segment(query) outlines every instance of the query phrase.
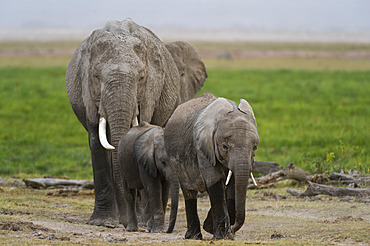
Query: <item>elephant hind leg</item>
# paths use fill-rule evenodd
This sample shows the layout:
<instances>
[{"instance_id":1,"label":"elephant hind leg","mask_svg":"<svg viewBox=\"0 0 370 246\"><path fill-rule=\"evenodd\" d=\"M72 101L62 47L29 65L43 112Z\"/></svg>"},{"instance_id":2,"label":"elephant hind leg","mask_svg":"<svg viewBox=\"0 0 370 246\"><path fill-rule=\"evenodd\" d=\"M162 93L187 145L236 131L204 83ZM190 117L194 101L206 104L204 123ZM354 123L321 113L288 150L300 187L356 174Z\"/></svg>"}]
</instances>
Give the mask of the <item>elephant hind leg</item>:
<instances>
[{"instance_id":1,"label":"elephant hind leg","mask_svg":"<svg viewBox=\"0 0 370 246\"><path fill-rule=\"evenodd\" d=\"M164 232L164 221L165 215L163 206L162 201L163 203L162 194L162 185L160 181L158 179L152 178L150 185L147 186L147 188L149 196L149 202L151 213L151 223L152 221L150 228L149 228L152 233Z\"/></svg>"},{"instance_id":2,"label":"elephant hind leg","mask_svg":"<svg viewBox=\"0 0 370 246\"><path fill-rule=\"evenodd\" d=\"M185 239L202 239L202 236L200 226L200 222L197 211L197 191L185 191L185 193L183 189L183 192L185 200L186 215L187 223L187 231L185 235Z\"/></svg>"},{"instance_id":3,"label":"elephant hind leg","mask_svg":"<svg viewBox=\"0 0 370 246\"><path fill-rule=\"evenodd\" d=\"M129 189L129 194L124 195L126 196L126 197L128 217L128 224L126 228L126 231L132 232L134 231L138 231L138 223L136 209L136 197L137 193L136 189Z\"/></svg>"},{"instance_id":4,"label":"elephant hind leg","mask_svg":"<svg viewBox=\"0 0 370 246\"><path fill-rule=\"evenodd\" d=\"M139 211L140 217L139 224L140 226L149 230L151 227L150 221L151 219L151 213L149 201L149 196L144 188L140 191L141 199L139 203L138 202L140 209L140 213Z\"/></svg>"}]
</instances>

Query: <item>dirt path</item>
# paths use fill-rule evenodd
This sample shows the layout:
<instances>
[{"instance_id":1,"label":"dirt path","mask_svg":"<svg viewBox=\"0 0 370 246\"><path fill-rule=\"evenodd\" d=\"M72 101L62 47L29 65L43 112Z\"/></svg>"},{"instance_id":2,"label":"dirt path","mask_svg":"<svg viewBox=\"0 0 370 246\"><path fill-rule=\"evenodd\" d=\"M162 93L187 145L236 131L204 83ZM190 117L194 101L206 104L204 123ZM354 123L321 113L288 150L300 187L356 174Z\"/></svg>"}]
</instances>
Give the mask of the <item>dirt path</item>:
<instances>
[{"instance_id":1,"label":"dirt path","mask_svg":"<svg viewBox=\"0 0 370 246\"><path fill-rule=\"evenodd\" d=\"M22 187L3 187L0 191L0 240L12 244L97 244L124 243L136 244L146 243L175 244L179 245L200 243L225 244L225 241L212 241L212 235L202 230L204 240L200 241L184 240L186 225L184 202L181 197L179 204L179 214L174 232L170 234L163 233L153 234L142 230L138 232L125 232L122 226L114 229L94 226L86 224L93 207L93 191L82 191L76 195L58 195L58 190L34 190ZM246 222L241 230L236 233L234 243L247 244L276 243L285 244L289 243L310 244L333 244L346 245L350 244L365 245L370 241L368 230L370 226L370 208L369 198L339 198L321 197L302 199L289 196L284 192L285 188L276 188L268 190L248 190ZM198 200L198 212L202 224L209 209L209 201L207 195L202 195Z\"/></svg>"},{"instance_id":2,"label":"dirt path","mask_svg":"<svg viewBox=\"0 0 370 246\"><path fill-rule=\"evenodd\" d=\"M366 51L338 51L334 52L318 51L300 51L284 50L280 51L272 50L265 50L261 51L255 50L250 51L240 50L227 51L213 50L214 51L206 50L199 50L201 57L205 59L210 58L226 59L265 58L330 58L353 59L370 59L370 52ZM74 49L50 49L44 50L40 49L24 50L0 50L0 56L5 57L21 57L36 56L49 57L68 56L72 56L74 52Z\"/></svg>"}]
</instances>

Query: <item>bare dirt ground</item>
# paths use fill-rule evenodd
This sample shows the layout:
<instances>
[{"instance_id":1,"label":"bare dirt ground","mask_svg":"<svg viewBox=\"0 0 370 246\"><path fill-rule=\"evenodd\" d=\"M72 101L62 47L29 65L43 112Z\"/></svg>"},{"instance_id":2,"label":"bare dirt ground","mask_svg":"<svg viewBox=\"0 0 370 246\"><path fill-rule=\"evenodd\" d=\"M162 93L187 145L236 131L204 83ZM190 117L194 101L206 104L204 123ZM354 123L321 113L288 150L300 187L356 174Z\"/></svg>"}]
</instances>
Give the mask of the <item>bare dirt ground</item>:
<instances>
[{"instance_id":1,"label":"bare dirt ground","mask_svg":"<svg viewBox=\"0 0 370 246\"><path fill-rule=\"evenodd\" d=\"M304 51L282 50L251 50L253 51L237 50L226 51L222 50L199 50L200 56L205 59L213 58L224 59L233 59L256 58L288 58L286 57L295 58L331 58L354 59L370 59L370 51L339 51L335 52L321 51ZM40 56L44 57L67 56L72 56L75 50L73 49L58 50L54 49L40 50L41 49L23 50L0 50L0 56L5 57L15 57Z\"/></svg>"},{"instance_id":2,"label":"bare dirt ground","mask_svg":"<svg viewBox=\"0 0 370 246\"><path fill-rule=\"evenodd\" d=\"M271 244L284 245L288 244L321 245L369 245L370 239L369 233L370 223L370 197L364 197L355 198L349 197L335 198L324 196L309 198L297 198L289 196L284 190L290 183L283 184L276 188L248 191L246 218L244 226L235 234L235 241L212 241L212 235L202 230L203 241L185 240L186 224L184 202L181 196L179 206L179 212L174 232L170 234L162 233L153 234L142 229L138 232L125 232L123 226L116 228L99 227L86 224L93 208L94 195L93 190L82 190L77 193L72 190L55 189L37 190L25 187L21 180L4 183L0 188L0 241L7 244L26 245L34 244L38 245L75 244L102 244L121 243L138 244L155 243L168 245L201 244ZM202 224L210 207L208 196L202 193L198 200L198 212ZM302 190L306 188L302 186L295 188ZM168 209L167 222L169 214Z\"/></svg>"},{"instance_id":3,"label":"bare dirt ground","mask_svg":"<svg viewBox=\"0 0 370 246\"><path fill-rule=\"evenodd\" d=\"M227 42L229 43L218 42L194 41L192 43L203 59L208 69L214 68L219 69L272 69L335 70L368 70L370 66L370 47L368 43L364 44L359 43L355 44L344 43L340 44L314 43L280 43L236 42ZM16 66L27 67L32 66L43 67L58 66L67 67L71 57L81 41L78 40L62 41L0 41L0 67Z\"/></svg>"}]
</instances>

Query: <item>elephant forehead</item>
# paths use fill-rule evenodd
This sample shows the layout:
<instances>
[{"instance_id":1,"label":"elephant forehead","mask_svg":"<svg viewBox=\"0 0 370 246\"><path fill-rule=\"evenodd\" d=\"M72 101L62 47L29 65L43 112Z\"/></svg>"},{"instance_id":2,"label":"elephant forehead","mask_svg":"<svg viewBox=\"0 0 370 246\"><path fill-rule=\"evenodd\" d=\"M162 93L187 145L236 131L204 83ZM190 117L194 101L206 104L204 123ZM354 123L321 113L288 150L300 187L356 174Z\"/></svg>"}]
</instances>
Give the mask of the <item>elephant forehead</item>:
<instances>
[{"instance_id":1,"label":"elephant forehead","mask_svg":"<svg viewBox=\"0 0 370 246\"><path fill-rule=\"evenodd\" d=\"M241 138L258 138L257 130L255 125L251 122L243 117L237 117L239 118L231 119L226 119L219 124L217 131L217 137L234 138L236 139Z\"/></svg>"},{"instance_id":2,"label":"elephant forehead","mask_svg":"<svg viewBox=\"0 0 370 246\"><path fill-rule=\"evenodd\" d=\"M118 74L123 73L125 74L134 73L135 70L131 68L134 66L131 63L127 62L122 62L118 63L110 62L109 65L105 66L103 72L108 73L106 74L116 73Z\"/></svg>"},{"instance_id":3,"label":"elephant forehead","mask_svg":"<svg viewBox=\"0 0 370 246\"><path fill-rule=\"evenodd\" d=\"M250 127L250 122L245 117L241 117L233 112L229 112L231 113L227 113L225 118L221 119L219 126L220 129L231 130L244 129L244 130Z\"/></svg>"}]
</instances>

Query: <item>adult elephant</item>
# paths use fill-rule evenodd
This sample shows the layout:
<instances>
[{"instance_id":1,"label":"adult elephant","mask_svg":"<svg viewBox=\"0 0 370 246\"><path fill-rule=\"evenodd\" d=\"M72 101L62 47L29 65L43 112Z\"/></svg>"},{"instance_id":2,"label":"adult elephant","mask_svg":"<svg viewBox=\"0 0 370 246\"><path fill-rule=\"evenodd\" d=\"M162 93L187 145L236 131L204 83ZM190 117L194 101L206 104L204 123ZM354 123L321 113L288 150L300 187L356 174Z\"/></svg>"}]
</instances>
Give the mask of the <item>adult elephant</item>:
<instances>
[{"instance_id":1,"label":"adult elephant","mask_svg":"<svg viewBox=\"0 0 370 246\"><path fill-rule=\"evenodd\" d=\"M127 222L125 205L123 198L123 192L122 179L119 171L116 147L122 135L134 125L144 121L161 126L165 124L177 105L194 96L202 86L207 76L205 67L198 54L192 46L186 43L177 43L169 44L177 52L172 55L165 45L156 35L146 28L138 25L130 19L122 21L109 21L104 28L95 30L88 38L83 41L74 53L66 72L66 87L72 108L77 117L88 133L93 170L95 190L95 199L94 210L88 223L98 225L113 227L117 225L118 219L126 228ZM179 95L186 95L185 99Z\"/></svg>"}]
</instances>

